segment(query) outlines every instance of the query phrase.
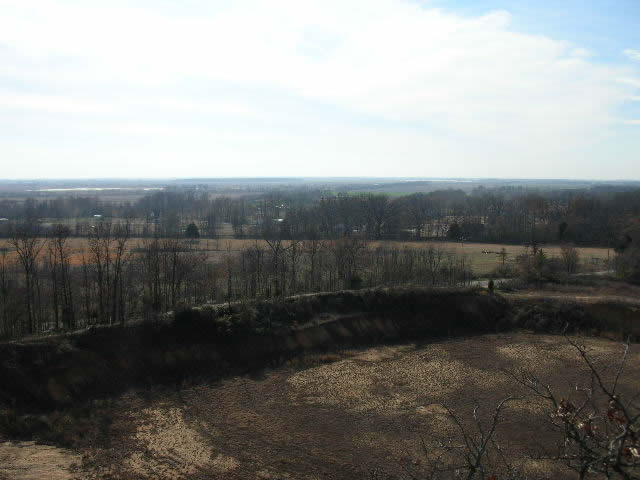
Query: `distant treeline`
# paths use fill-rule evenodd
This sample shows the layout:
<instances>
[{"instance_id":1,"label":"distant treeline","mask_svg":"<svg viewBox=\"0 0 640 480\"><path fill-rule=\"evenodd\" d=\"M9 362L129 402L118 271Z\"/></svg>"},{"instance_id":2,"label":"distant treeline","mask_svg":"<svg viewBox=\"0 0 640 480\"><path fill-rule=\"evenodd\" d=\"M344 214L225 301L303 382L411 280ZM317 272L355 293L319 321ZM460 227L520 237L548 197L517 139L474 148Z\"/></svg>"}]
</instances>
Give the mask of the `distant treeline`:
<instances>
[{"instance_id":1,"label":"distant treeline","mask_svg":"<svg viewBox=\"0 0 640 480\"><path fill-rule=\"evenodd\" d=\"M390 196L383 194L350 194L309 190L274 190L254 196L212 198L206 191L181 189L153 192L133 202L102 201L96 197L62 197L50 200L0 201L0 235L10 237L17 224L25 219L39 219L44 228L61 222L69 225L71 236L89 236L96 219L109 219L113 224L128 218L131 235L136 237L173 236L182 234L190 223L196 224L200 236L212 238L232 235L238 238L259 238L276 228L286 239L337 238L354 235L374 239L444 239L509 243L571 242L583 245L615 246L640 220L640 189L605 188L552 190L537 190L503 187L494 189L478 188L469 193L459 190L445 190L401 196Z\"/></svg>"},{"instance_id":2,"label":"distant treeline","mask_svg":"<svg viewBox=\"0 0 640 480\"><path fill-rule=\"evenodd\" d=\"M406 284L449 286L469 284L472 264L463 256L456 256L438 248L411 249L398 244L368 244L368 239L442 239L532 243L534 253L523 262L536 272L547 264L535 245L545 242L596 244L616 247L616 270L623 279L640 280L640 191L575 190L535 192L505 188L497 190L475 189L470 195L456 189L396 197L379 194L338 195L317 191L273 191L256 197L214 198L198 191L165 191L153 193L130 204L102 202L94 198L67 197L48 201L1 202L2 227L8 246L0 249L0 337L12 337L54 330L73 330L87 325L128 323L137 319L158 319L166 312L187 306L262 298L280 298L301 293ZM196 244L197 237L218 237L224 229L236 237L252 237L263 241L246 242L240 251L226 250L212 259ZM78 235L88 238L80 251L72 249L69 238Z\"/></svg>"}]
</instances>

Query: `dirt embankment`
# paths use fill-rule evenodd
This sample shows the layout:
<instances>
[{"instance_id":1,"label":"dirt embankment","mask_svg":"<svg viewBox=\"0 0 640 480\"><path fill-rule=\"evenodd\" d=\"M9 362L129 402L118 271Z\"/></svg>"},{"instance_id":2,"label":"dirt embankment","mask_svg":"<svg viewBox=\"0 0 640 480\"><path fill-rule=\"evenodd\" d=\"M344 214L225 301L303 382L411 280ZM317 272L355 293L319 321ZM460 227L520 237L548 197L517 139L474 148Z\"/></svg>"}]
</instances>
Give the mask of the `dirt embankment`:
<instances>
[{"instance_id":1,"label":"dirt embankment","mask_svg":"<svg viewBox=\"0 0 640 480\"><path fill-rule=\"evenodd\" d=\"M64 428L58 431L55 422L65 422L65 416L56 412L72 409L84 409L84 413L94 415L94 400L113 398L132 387L179 386L186 381L215 380L279 365L303 352L339 350L350 347L501 332L522 328L539 332L560 332L568 325L570 331L580 331L590 334L609 333L619 338L632 334L632 340L640 339L640 314L629 305L607 304L581 305L570 303L547 302L507 301L502 297L477 290L386 289L324 294L296 298L280 303L264 302L233 306L227 312L205 308L180 312L172 323L144 324L126 328L103 329L53 338L0 344L0 432L11 438L43 439L69 445ZM55 412L53 416L39 414Z\"/></svg>"},{"instance_id":2,"label":"dirt embankment","mask_svg":"<svg viewBox=\"0 0 640 480\"><path fill-rule=\"evenodd\" d=\"M312 468L340 473L326 478L360 478L362 456L372 452L377 463L404 460L407 454L393 449L408 427L414 430L424 417L439 422L437 402L449 398L463 403L471 394L497 396L504 394L504 381L493 388L497 367L487 364L494 344L474 335L522 329L543 333L568 331L640 340L640 313L634 305L606 302L583 304L567 301L503 297L478 290L387 289L324 294L294 298L281 303L262 302L234 306L226 310L203 308L180 312L172 322L91 331L45 339L0 344L0 436L24 442L0 445L0 461L14 470L0 470L0 478L69 478L69 472L81 468L80 478L104 478L116 472L115 478L194 478L204 472L232 478L246 478L249 466L261 466L251 474L260 478L307 478L301 473ZM466 367L434 344L428 351L405 354L401 343L466 336L461 351ZM515 348L507 338L500 345L500 358L513 354L528 365L546 359L537 350L549 343L549 353L559 348L555 340L546 340L535 348L524 343ZM246 373L256 378L266 368L315 357L320 358L319 367L261 381L247 380ZM26 442L36 440L72 447L73 451L47 448ZM353 438L344 437L343 428L355 420ZM221 388L205 386L224 378ZM357 348L382 344L392 344L362 351ZM35 462L45 470L37 471L27 465ZM467 359L467 348L475 356Z\"/></svg>"},{"instance_id":3,"label":"dirt embankment","mask_svg":"<svg viewBox=\"0 0 640 480\"><path fill-rule=\"evenodd\" d=\"M640 339L640 312L635 306L608 302L581 304L566 301L514 298L510 300L478 290L418 289L396 289L353 291L292 298L284 302L258 302L248 305L236 305L223 312L207 308L182 311L170 323L142 324L127 328L109 328L53 338L0 344L0 407L26 412L45 411L76 404L90 399L110 397L134 386L178 385L185 380L201 377L220 378L277 364L304 351L334 349L399 341L490 333L521 328L545 333L561 332L567 325L570 330L599 335L605 333L621 338Z\"/></svg>"},{"instance_id":4,"label":"dirt embankment","mask_svg":"<svg viewBox=\"0 0 640 480\"><path fill-rule=\"evenodd\" d=\"M135 386L172 385L194 377L218 378L276 364L304 350L337 348L399 340L493 332L507 327L510 307L502 298L472 291L438 290L387 290L355 293L349 292L301 298L282 304L264 302L250 306L237 306L225 314L205 309L181 312L172 323L140 325L128 328L103 329L47 339L0 344L0 405L20 411L46 411L83 402L88 399L108 397Z\"/></svg>"}]
</instances>

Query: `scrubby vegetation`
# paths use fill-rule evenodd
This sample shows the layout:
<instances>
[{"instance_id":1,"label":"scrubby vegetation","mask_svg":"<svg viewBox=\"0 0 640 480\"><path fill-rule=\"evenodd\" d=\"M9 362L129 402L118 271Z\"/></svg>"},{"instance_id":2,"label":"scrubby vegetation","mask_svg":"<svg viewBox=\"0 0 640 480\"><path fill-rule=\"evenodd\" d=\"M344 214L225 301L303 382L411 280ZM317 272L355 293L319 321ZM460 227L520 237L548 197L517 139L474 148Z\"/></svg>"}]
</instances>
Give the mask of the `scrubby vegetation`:
<instances>
[{"instance_id":1,"label":"scrubby vegetation","mask_svg":"<svg viewBox=\"0 0 640 480\"><path fill-rule=\"evenodd\" d=\"M629 244L625 244L620 246L617 251L618 253L615 263L616 270L619 277L631 283L640 284L640 245L637 243L632 245L629 240Z\"/></svg>"}]
</instances>

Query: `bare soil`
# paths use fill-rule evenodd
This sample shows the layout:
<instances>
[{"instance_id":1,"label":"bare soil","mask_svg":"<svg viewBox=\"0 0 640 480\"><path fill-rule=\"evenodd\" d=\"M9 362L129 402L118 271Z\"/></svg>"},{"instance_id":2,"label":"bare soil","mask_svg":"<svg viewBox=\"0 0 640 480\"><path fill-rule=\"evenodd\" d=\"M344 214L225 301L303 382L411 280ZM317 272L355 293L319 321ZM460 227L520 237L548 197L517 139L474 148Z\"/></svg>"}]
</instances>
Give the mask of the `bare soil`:
<instances>
[{"instance_id":1,"label":"bare soil","mask_svg":"<svg viewBox=\"0 0 640 480\"><path fill-rule=\"evenodd\" d=\"M71 451L46 445L37 445L33 442L25 442L13 443L0 443L0 480L71 480L74 476L73 472L81 462L81 456Z\"/></svg>"},{"instance_id":2,"label":"bare soil","mask_svg":"<svg viewBox=\"0 0 640 480\"><path fill-rule=\"evenodd\" d=\"M214 384L184 386L179 389L137 390L118 398L106 438L97 438L80 451L72 452L34 445L0 444L0 478L143 479L172 478L277 479L366 479L373 470L396 474L408 471L419 473L424 464L421 441L431 442L454 431L451 423L443 413L442 402L469 418L475 399L487 413L501 399L520 390L501 370L530 369L559 391L568 392L588 376L576 353L563 337L518 333L484 336L418 345L406 344L347 350L338 354L310 354L280 368L252 376L238 377ZM525 452L557 442L557 436L541 420L546 408L530 399L515 402L498 432L498 439L512 458L523 458ZM579 340L587 345L599 365L612 365L620 358L621 345L611 340L589 338ZM620 380L623 393L640 388L640 345L632 344L628 366ZM556 479L563 473L547 463L520 460L519 464L525 471ZM32 458L31 467L25 467L25 458Z\"/></svg>"}]
</instances>

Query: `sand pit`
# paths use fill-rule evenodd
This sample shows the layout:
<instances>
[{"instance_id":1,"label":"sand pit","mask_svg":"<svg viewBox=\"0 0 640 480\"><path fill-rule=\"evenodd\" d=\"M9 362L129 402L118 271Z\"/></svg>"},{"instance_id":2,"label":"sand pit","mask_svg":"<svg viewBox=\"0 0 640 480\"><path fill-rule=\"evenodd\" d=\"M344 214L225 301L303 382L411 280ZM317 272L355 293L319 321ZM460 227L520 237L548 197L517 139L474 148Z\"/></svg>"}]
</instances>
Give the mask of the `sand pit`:
<instances>
[{"instance_id":1,"label":"sand pit","mask_svg":"<svg viewBox=\"0 0 640 480\"><path fill-rule=\"evenodd\" d=\"M5 442L0 444L0 480L71 480L79 477L75 476L74 472L81 463L81 456L70 451L46 445L37 445L33 442Z\"/></svg>"},{"instance_id":2,"label":"sand pit","mask_svg":"<svg viewBox=\"0 0 640 480\"><path fill-rule=\"evenodd\" d=\"M407 344L348 350L325 357L329 363L318 364L318 354L298 358L288 366L206 385L132 392L119 398L105 439L94 439L96 445L73 455L63 450L33 445L0 447L0 479L101 479L144 480L160 478L205 480L210 478L239 479L368 479L371 471L383 471L398 475L407 467L418 473L425 464L421 441L433 446L438 438L452 437L456 430L442 405L446 404L468 422L475 402L481 404L480 414L490 415L497 402L519 389L501 370L531 369L559 390L571 391L586 373L575 351L562 336L516 334L478 336L423 345ZM522 459L527 449L552 444L559 439L540 421L548 411L544 405L525 399L511 403L507 412L508 420L497 432L500 441L516 459ZM621 353L620 343L599 339L583 339L597 362L614 362ZM640 346L632 344L628 366L620 380L620 387L639 390ZM536 475L553 468L540 462L520 461L522 470ZM41 459L40 465L27 466L32 458ZM7 470L7 460L14 470ZM78 463L76 474L72 463Z\"/></svg>"}]
</instances>

